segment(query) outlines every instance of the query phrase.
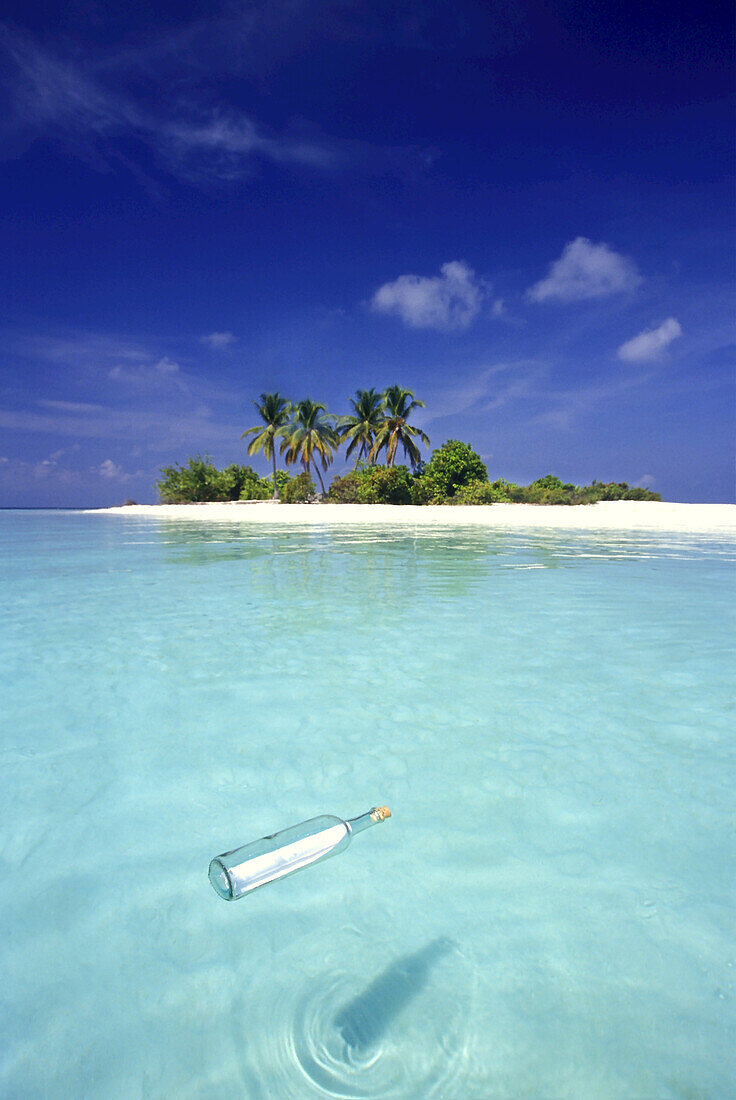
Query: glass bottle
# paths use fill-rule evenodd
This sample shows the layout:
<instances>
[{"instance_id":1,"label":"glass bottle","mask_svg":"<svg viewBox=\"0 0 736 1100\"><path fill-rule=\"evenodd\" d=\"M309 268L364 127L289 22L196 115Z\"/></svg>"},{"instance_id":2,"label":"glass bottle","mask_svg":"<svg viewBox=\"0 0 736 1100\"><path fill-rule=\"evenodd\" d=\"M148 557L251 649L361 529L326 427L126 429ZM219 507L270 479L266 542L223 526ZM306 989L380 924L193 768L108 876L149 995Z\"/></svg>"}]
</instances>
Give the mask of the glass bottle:
<instances>
[{"instance_id":1,"label":"glass bottle","mask_svg":"<svg viewBox=\"0 0 736 1100\"><path fill-rule=\"evenodd\" d=\"M209 879L218 895L225 900L237 900L257 888L342 852L349 846L353 835L391 816L389 808L381 805L353 819L344 820L332 815L321 815L218 856L211 861L209 868Z\"/></svg>"}]
</instances>

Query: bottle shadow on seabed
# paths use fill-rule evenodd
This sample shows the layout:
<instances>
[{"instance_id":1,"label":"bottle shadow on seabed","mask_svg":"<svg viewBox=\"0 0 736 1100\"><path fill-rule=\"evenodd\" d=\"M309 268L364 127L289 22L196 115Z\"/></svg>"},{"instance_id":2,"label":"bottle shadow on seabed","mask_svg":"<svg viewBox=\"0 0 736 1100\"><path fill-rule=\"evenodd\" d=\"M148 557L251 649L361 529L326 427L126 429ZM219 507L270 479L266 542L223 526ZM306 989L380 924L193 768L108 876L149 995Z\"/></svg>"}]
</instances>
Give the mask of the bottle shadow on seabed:
<instances>
[{"instance_id":1,"label":"bottle shadow on seabed","mask_svg":"<svg viewBox=\"0 0 736 1100\"><path fill-rule=\"evenodd\" d=\"M439 937L415 953L402 956L391 964L357 996L337 1011L334 1020L334 1026L348 1047L357 1053L363 1052L378 1042L401 1011L426 985L433 965L454 948L453 942L446 937Z\"/></svg>"}]
</instances>

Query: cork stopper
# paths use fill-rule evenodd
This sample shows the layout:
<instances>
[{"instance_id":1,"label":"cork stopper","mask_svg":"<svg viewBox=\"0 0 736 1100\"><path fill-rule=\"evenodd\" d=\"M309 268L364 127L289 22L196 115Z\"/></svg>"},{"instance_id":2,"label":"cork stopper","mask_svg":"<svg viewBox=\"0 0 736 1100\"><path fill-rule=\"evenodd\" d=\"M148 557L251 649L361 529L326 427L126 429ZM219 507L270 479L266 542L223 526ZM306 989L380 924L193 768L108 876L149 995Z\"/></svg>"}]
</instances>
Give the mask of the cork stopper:
<instances>
[{"instance_id":1,"label":"cork stopper","mask_svg":"<svg viewBox=\"0 0 736 1100\"><path fill-rule=\"evenodd\" d=\"M382 806L378 807L374 807L370 812L371 819L375 822L381 822L392 816L391 815L391 810L386 806Z\"/></svg>"}]
</instances>

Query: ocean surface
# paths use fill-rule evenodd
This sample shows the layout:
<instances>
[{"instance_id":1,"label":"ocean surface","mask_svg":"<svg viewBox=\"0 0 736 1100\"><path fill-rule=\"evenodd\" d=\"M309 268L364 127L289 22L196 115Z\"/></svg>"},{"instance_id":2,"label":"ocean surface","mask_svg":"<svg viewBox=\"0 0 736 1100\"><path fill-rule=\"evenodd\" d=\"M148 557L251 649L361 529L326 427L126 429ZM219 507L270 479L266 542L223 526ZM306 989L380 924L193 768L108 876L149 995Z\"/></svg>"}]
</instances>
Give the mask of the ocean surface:
<instances>
[{"instance_id":1,"label":"ocean surface","mask_svg":"<svg viewBox=\"0 0 736 1100\"><path fill-rule=\"evenodd\" d=\"M734 547L712 536L508 530L294 529L49 512L0 512L0 1095L4 1098L171 1098L479 1100L538 1098L733 1098L736 1078L736 769L734 765ZM206 876L213 855L321 813L354 816L384 802L394 817L356 837L348 852L232 904L218 899Z\"/></svg>"}]
</instances>

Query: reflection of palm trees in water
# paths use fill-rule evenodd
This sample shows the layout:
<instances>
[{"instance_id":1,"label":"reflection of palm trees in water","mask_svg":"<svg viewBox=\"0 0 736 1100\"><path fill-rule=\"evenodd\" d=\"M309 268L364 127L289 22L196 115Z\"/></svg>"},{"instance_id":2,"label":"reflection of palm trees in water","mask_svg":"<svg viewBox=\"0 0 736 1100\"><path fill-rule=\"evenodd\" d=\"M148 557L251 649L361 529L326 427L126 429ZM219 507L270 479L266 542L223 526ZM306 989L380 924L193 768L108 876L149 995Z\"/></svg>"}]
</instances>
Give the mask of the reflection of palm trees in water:
<instances>
[{"instance_id":1,"label":"reflection of palm trees in water","mask_svg":"<svg viewBox=\"0 0 736 1100\"><path fill-rule=\"evenodd\" d=\"M362 992L338 1011L333 1024L349 1048L355 1051L365 1050L376 1043L388 1029L395 1018L401 1011L426 985L432 966L453 948L453 942L445 937L440 937L413 954L402 956L388 967Z\"/></svg>"}]
</instances>

